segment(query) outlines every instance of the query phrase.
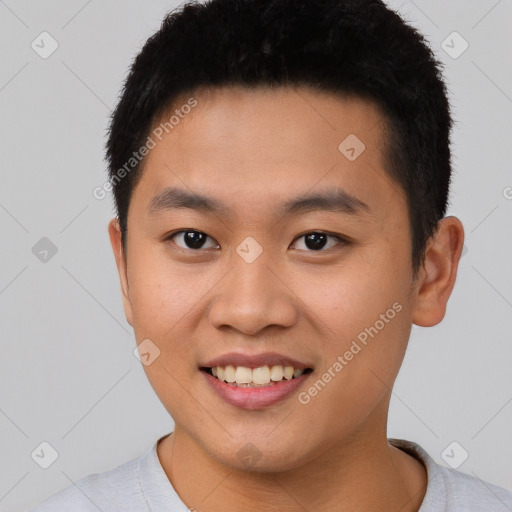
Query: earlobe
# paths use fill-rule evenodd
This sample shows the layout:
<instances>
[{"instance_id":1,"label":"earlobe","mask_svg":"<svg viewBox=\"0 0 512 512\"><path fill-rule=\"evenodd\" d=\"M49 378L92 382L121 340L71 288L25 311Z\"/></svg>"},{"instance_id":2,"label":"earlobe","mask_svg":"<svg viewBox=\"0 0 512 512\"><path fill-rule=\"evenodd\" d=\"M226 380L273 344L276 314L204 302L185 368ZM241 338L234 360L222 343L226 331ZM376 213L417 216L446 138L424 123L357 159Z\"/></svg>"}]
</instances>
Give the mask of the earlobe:
<instances>
[{"instance_id":1,"label":"earlobe","mask_svg":"<svg viewBox=\"0 0 512 512\"><path fill-rule=\"evenodd\" d=\"M109 222L108 229L109 236L117 267L120 281L124 309L126 318L129 324L133 327L132 318L132 312L131 303L129 297L129 288L128 283L126 259L122 243L122 234L119 221L116 217Z\"/></svg>"},{"instance_id":2,"label":"earlobe","mask_svg":"<svg viewBox=\"0 0 512 512\"><path fill-rule=\"evenodd\" d=\"M412 320L415 325L426 327L433 326L439 324L445 316L447 303L455 284L458 265L462 251L464 239L464 230L462 224L458 218L452 216L441 219L438 229L428 243L423 267L420 271L420 278L418 279L416 303Z\"/></svg>"}]
</instances>

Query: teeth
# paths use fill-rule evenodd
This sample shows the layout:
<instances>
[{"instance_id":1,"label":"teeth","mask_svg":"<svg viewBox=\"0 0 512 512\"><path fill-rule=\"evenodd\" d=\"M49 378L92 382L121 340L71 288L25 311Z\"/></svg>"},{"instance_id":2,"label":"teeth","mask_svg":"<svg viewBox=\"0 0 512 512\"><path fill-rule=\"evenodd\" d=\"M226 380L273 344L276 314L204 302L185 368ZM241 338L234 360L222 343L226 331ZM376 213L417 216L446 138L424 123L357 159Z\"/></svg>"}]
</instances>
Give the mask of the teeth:
<instances>
[{"instance_id":1,"label":"teeth","mask_svg":"<svg viewBox=\"0 0 512 512\"><path fill-rule=\"evenodd\" d=\"M231 365L227 365L225 368L224 377L223 381L224 380L229 383L236 382L235 367Z\"/></svg>"},{"instance_id":2,"label":"teeth","mask_svg":"<svg viewBox=\"0 0 512 512\"><path fill-rule=\"evenodd\" d=\"M244 367L237 367L236 370L235 375L235 379L238 385L239 384L247 384L251 383L253 378L252 371L250 368Z\"/></svg>"},{"instance_id":3,"label":"teeth","mask_svg":"<svg viewBox=\"0 0 512 512\"><path fill-rule=\"evenodd\" d=\"M253 369L241 366L228 365L224 367L220 366L211 368L212 375L220 380L239 387L261 387L267 385L272 385L276 382L282 381L283 379L288 380L298 377L304 373L304 369L295 369L291 366L284 366L279 365L258 367Z\"/></svg>"},{"instance_id":4,"label":"teeth","mask_svg":"<svg viewBox=\"0 0 512 512\"><path fill-rule=\"evenodd\" d=\"M283 367L281 366L273 366L270 370L270 377L272 381L279 381L283 379L284 375Z\"/></svg>"},{"instance_id":5,"label":"teeth","mask_svg":"<svg viewBox=\"0 0 512 512\"><path fill-rule=\"evenodd\" d=\"M262 367L256 368L252 370L252 382L255 384L268 384L270 381L270 370L268 366L264 366Z\"/></svg>"},{"instance_id":6,"label":"teeth","mask_svg":"<svg viewBox=\"0 0 512 512\"><path fill-rule=\"evenodd\" d=\"M292 379L294 372L294 368L291 366L286 366L283 371L284 377L284 378L288 380Z\"/></svg>"}]
</instances>

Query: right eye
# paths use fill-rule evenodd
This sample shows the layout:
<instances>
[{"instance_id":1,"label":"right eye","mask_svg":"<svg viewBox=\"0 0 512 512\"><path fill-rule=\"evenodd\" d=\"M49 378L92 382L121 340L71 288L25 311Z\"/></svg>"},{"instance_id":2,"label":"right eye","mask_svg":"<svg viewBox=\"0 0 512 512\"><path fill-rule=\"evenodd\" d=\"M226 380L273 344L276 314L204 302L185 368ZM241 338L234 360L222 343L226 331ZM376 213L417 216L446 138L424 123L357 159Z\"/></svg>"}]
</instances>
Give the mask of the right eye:
<instances>
[{"instance_id":1,"label":"right eye","mask_svg":"<svg viewBox=\"0 0 512 512\"><path fill-rule=\"evenodd\" d=\"M180 231L176 231L167 236L165 240L173 240L173 242L180 247L184 249L198 250L203 248L206 239L210 238L211 240L215 240L203 232L194 230L182 230ZM177 239L181 239L184 245L181 245L175 242L174 241L175 237ZM216 248L215 246L212 248Z\"/></svg>"}]
</instances>

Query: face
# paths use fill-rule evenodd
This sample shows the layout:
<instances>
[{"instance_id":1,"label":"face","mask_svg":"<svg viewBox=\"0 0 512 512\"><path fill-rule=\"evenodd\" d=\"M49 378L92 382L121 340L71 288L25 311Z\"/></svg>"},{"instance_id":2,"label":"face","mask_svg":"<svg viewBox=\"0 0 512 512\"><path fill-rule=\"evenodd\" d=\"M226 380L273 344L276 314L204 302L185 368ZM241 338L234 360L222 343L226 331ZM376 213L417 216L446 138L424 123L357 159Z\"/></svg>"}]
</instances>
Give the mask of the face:
<instances>
[{"instance_id":1,"label":"face","mask_svg":"<svg viewBox=\"0 0 512 512\"><path fill-rule=\"evenodd\" d=\"M247 462L244 453L257 460L259 470L276 471L299 467L328 450L385 429L389 396L406 348L417 300L412 274L410 230L405 193L385 172L382 113L372 102L354 98L343 99L304 88L259 89L225 88L194 95L197 105L157 142L146 158L142 178L134 190L129 208L126 252L118 260L126 315L135 332L137 344L146 343L149 364L143 366L151 385L181 431L218 462L242 469ZM221 382L218 375L230 362L239 381L262 378L260 387L236 386ZM293 366L297 378L283 376L278 366ZM115 251L119 246L113 222L111 234ZM263 384L269 378L265 365L279 382Z\"/></svg>"}]
</instances>

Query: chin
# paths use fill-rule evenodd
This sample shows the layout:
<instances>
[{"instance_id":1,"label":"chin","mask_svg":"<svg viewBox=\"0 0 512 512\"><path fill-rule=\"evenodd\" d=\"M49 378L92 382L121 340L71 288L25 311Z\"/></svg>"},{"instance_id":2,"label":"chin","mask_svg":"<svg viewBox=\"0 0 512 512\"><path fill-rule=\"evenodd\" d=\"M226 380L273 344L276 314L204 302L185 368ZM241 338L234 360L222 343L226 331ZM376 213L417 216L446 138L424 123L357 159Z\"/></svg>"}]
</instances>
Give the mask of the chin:
<instances>
[{"instance_id":1,"label":"chin","mask_svg":"<svg viewBox=\"0 0 512 512\"><path fill-rule=\"evenodd\" d=\"M268 441L263 434L259 440L252 436L247 436L247 439L240 439L231 442L220 448L218 443L214 443L211 450L208 450L212 456L220 463L235 470L257 473L275 473L287 471L300 467L306 464L308 458L306 454L298 452L297 447L298 442L283 443L277 440L273 443Z\"/></svg>"}]
</instances>

